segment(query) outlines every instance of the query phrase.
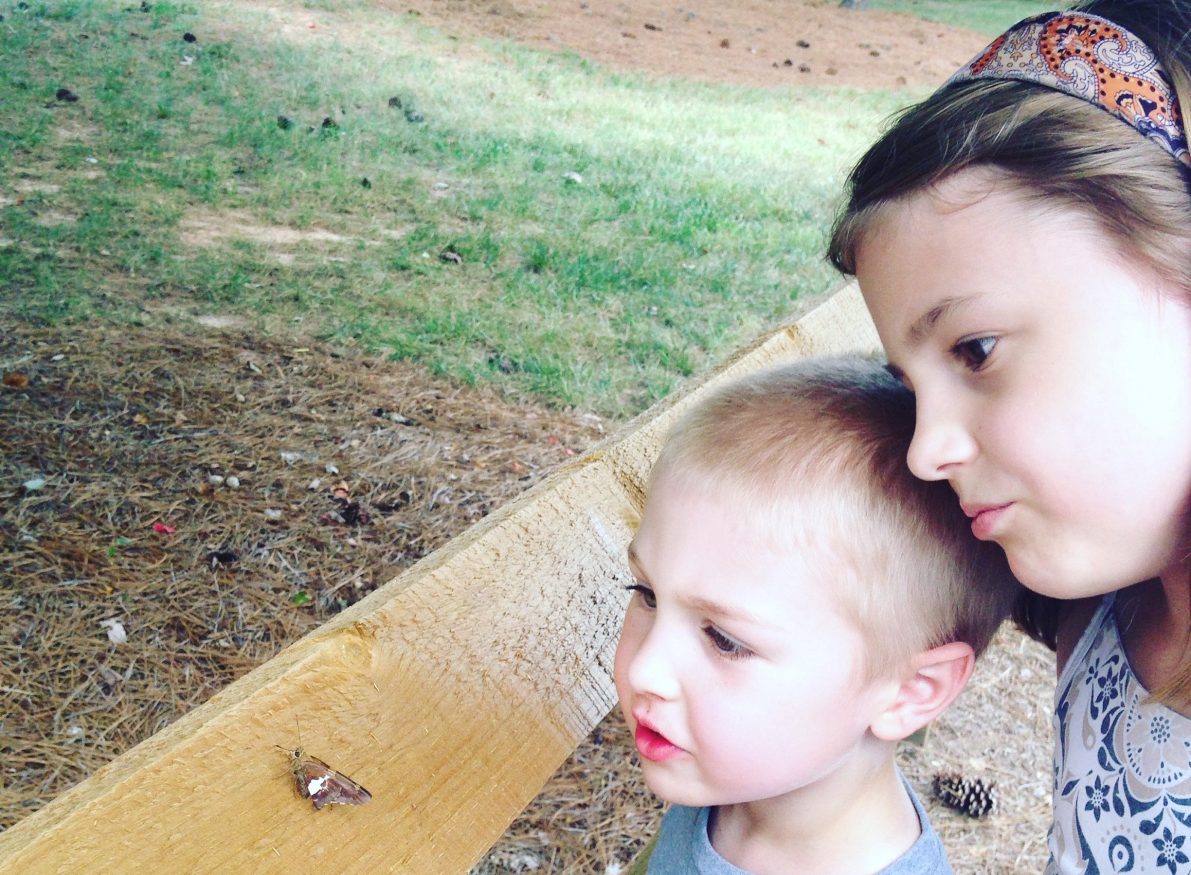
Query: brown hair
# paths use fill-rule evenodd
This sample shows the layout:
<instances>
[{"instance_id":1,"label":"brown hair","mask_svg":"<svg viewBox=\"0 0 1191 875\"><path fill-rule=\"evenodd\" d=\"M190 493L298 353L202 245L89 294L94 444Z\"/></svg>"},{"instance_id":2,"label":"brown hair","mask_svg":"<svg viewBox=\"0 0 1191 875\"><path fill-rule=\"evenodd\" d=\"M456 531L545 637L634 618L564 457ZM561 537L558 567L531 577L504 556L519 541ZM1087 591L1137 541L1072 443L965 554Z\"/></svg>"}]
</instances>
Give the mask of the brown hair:
<instances>
[{"instance_id":1,"label":"brown hair","mask_svg":"<svg viewBox=\"0 0 1191 875\"><path fill-rule=\"evenodd\" d=\"M833 230L827 257L844 273L854 273L858 246L876 218L893 202L931 188L961 170L980 167L996 169L1023 197L1079 210L1106 232L1125 254L1152 268L1165 282L1191 299L1191 171L1168 153L1102 109L1073 96L1023 81L979 81L947 84L928 99L906 110L854 168L849 180L848 201ZM1191 110L1191 4L1185 0L1091 0L1075 8L1106 18L1134 33L1155 52L1175 87L1186 121ZM1059 606L1054 600L1026 591L1015 609L1015 617L1030 635L1054 647ZM1169 703L1191 698L1191 661L1155 695Z\"/></svg>"},{"instance_id":2,"label":"brown hair","mask_svg":"<svg viewBox=\"0 0 1191 875\"><path fill-rule=\"evenodd\" d=\"M858 163L849 177L848 201L833 230L827 257L844 273L854 273L857 246L876 214L893 201L929 188L963 169L993 165L1028 198L1068 205L1089 214L1129 254L1148 263L1166 280L1191 291L1191 171L1168 153L1099 107L1061 92L1028 82L979 80L946 85L928 99L906 110ZM1137 34L1157 53L1175 84L1183 110L1191 112L1191 4L1172 0L1101 0L1080 5L1082 10L1108 18Z\"/></svg>"},{"instance_id":3,"label":"brown hair","mask_svg":"<svg viewBox=\"0 0 1191 875\"><path fill-rule=\"evenodd\" d=\"M902 668L915 653L952 641L965 641L980 653L1005 617L1019 588L999 547L975 540L948 484L917 480L904 462L914 428L914 399L910 392L872 358L847 357L804 361L755 373L711 393L681 420L669 436L652 475L711 491L731 508L792 549L808 549L825 562L823 583L836 587L840 605L866 635L869 677Z\"/></svg>"}]
</instances>

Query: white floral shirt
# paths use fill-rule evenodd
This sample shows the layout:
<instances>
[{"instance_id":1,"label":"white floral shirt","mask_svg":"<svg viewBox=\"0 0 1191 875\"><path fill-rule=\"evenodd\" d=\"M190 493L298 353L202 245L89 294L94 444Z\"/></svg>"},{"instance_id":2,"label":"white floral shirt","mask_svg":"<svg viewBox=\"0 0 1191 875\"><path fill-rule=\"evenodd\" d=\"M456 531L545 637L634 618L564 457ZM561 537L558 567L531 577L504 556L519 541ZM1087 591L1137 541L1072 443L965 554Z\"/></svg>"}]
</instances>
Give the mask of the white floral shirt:
<instances>
[{"instance_id":1,"label":"white floral shirt","mask_svg":"<svg viewBox=\"0 0 1191 875\"><path fill-rule=\"evenodd\" d=\"M1191 720L1156 702L1147 701L1149 696L1128 664L1113 609L1114 597L1107 595L1090 622L1059 679L1054 723L1056 727L1054 820L1048 840L1051 857L1045 875L1098 875L1112 873L1191 875Z\"/></svg>"}]
</instances>

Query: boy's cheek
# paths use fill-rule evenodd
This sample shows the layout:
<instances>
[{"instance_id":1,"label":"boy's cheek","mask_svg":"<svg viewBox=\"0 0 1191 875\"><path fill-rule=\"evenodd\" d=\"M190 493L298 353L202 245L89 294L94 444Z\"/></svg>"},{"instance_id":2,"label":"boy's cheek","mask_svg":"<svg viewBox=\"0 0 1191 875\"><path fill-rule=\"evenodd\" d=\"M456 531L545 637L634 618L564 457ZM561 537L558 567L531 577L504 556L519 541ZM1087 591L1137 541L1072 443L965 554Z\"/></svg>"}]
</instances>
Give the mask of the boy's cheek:
<instances>
[{"instance_id":1,"label":"boy's cheek","mask_svg":"<svg viewBox=\"0 0 1191 875\"><path fill-rule=\"evenodd\" d=\"M644 644L646 638L651 634L656 617L656 610L650 609L640 604L640 599L634 598L627 608L622 623L618 648L622 647L636 651Z\"/></svg>"},{"instance_id":2,"label":"boy's cheek","mask_svg":"<svg viewBox=\"0 0 1191 875\"><path fill-rule=\"evenodd\" d=\"M628 673L631 662L637 653L649 627L649 618L631 602L626 611L614 657L614 680L617 691L627 712L631 704L626 701L628 697Z\"/></svg>"},{"instance_id":3,"label":"boy's cheek","mask_svg":"<svg viewBox=\"0 0 1191 875\"><path fill-rule=\"evenodd\" d=\"M634 638L639 639L647 633L653 614L638 604L639 600L635 595L627 605L621 626L620 641L618 648L624 644L626 638Z\"/></svg>"},{"instance_id":4,"label":"boy's cheek","mask_svg":"<svg viewBox=\"0 0 1191 875\"><path fill-rule=\"evenodd\" d=\"M636 651L640 636L638 631L634 627L630 611L623 620L614 656L614 677L619 687L626 672L631 655Z\"/></svg>"}]
</instances>

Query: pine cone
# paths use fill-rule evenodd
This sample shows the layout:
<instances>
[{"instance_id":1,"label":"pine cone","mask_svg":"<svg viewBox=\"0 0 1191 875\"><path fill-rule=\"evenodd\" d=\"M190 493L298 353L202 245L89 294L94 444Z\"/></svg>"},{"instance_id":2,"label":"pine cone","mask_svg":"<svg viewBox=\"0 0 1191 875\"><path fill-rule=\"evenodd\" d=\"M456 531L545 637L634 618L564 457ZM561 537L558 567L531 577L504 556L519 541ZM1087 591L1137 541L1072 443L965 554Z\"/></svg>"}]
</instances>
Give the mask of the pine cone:
<instances>
[{"instance_id":1,"label":"pine cone","mask_svg":"<svg viewBox=\"0 0 1191 875\"><path fill-rule=\"evenodd\" d=\"M996 812L997 800L994 784L978 778L970 779L956 773L943 773L934 775L932 781L932 794L945 805L970 817L979 818Z\"/></svg>"}]
</instances>

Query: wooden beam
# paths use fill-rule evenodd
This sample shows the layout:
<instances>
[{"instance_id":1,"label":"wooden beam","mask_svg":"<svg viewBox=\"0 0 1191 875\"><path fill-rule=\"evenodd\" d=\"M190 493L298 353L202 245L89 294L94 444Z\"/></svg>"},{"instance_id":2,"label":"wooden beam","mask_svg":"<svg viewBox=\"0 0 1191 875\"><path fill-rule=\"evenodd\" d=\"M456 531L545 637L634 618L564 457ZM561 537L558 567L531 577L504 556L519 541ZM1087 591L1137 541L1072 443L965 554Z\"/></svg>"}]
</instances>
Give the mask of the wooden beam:
<instances>
[{"instance_id":1,"label":"wooden beam","mask_svg":"<svg viewBox=\"0 0 1191 875\"><path fill-rule=\"evenodd\" d=\"M755 345L705 381L637 418L620 435L569 465L188 714L0 835L0 871L28 873L123 872L145 865L177 871L466 873L615 702L610 669L625 598L624 550L639 515L645 476L669 423L708 385L779 360L876 346L875 336L854 287L848 286L789 328ZM296 795L283 748L300 743L311 753L364 784L374 796L366 806L315 809Z\"/></svg>"}]
</instances>

